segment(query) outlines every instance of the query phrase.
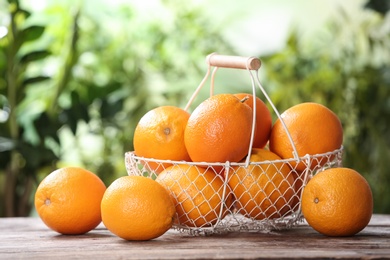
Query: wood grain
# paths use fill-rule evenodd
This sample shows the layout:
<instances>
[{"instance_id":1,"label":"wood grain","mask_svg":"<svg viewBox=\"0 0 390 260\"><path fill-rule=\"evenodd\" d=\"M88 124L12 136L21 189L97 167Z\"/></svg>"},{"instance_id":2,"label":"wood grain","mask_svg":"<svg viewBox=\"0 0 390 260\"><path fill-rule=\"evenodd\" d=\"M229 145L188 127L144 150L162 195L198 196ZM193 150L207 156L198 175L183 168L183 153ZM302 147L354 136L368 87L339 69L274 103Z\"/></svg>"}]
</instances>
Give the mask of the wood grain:
<instances>
[{"instance_id":1,"label":"wood grain","mask_svg":"<svg viewBox=\"0 0 390 260\"><path fill-rule=\"evenodd\" d=\"M369 225L361 232L353 237L333 238L321 235L305 224L287 230L264 233L234 233L201 237L193 237L171 230L155 240L139 242L126 241L113 235L102 225L87 234L78 236L65 236L50 230L43 224L39 218L0 218L0 259L137 259L273 259L300 259L304 258L339 259L367 259L390 258L390 215L374 215Z\"/></svg>"}]
</instances>

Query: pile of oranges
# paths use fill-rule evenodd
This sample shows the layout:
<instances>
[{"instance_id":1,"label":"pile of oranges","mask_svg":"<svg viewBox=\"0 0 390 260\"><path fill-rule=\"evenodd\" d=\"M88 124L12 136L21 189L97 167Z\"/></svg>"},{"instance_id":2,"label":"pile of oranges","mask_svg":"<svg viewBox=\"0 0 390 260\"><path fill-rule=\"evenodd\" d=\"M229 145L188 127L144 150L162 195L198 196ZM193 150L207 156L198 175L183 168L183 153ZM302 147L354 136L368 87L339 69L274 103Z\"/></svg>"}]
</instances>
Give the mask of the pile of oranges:
<instances>
[{"instance_id":1,"label":"pile of oranges","mask_svg":"<svg viewBox=\"0 0 390 260\"><path fill-rule=\"evenodd\" d=\"M141 166L133 165L136 169L128 169L130 175L119 178L107 188L96 175L83 169L71 167L59 169L45 178L38 187L35 198L35 206L40 217L52 229L63 234L82 234L95 228L101 222L114 234L126 240L147 240L159 237L174 225L193 228L211 227L230 215L239 215L253 221L283 218L295 213L301 208L306 221L317 231L327 236L347 236L356 234L364 228L370 220L373 206L371 190L365 179L356 171L346 168L329 168L332 161L336 160L334 151L341 148L343 140L342 124L336 114L326 107L317 103L302 103L288 109L273 123L270 111L261 99L245 93L214 95L205 100L190 113L180 108L172 106L157 107L144 115L139 121L134 133L134 150L131 154L140 159ZM148 177L140 176L146 172Z\"/></svg>"},{"instance_id":2,"label":"pile of oranges","mask_svg":"<svg viewBox=\"0 0 390 260\"><path fill-rule=\"evenodd\" d=\"M315 226L325 224L310 220L324 217L312 212L318 205L318 197L325 194L334 194L333 189L346 189L340 185L343 174L338 174L338 179L329 184L312 174L318 171L330 172L335 161L340 160L335 152L343 146L343 128L338 116L324 105L311 102L298 104L284 111L273 124L270 111L262 100L247 93L229 94L224 93L212 96L202 102L190 113L178 107L168 106L159 107L150 111L141 118L134 132L134 154L143 166L143 171L128 169L130 175L147 172L170 193L176 206L177 218L175 224L182 227L194 227L199 228L213 226L229 214L242 215L251 220L268 220L286 217L298 211L301 205L307 220L318 230L323 230ZM355 172L355 180L350 180L349 184L354 192L350 195L345 192L344 196L357 196L359 190L364 190L367 202L356 215L366 216L356 224L361 229L351 232L356 233L367 225L372 213L372 194L366 181L365 189L354 183L361 183L361 175ZM338 221L339 225L345 226L352 221L347 218L356 206L336 205L340 214L346 216L344 221ZM315 189L316 198L301 192L308 183L319 186L328 186L322 190ZM347 235L345 232L321 232L328 235ZM339 173L349 172L350 169L338 168ZM340 194L338 198L327 198L328 202L342 198ZM331 221L326 221L327 225L336 225ZM326 174L324 179L328 179L331 174ZM254 104L256 108L255 116L253 112ZM321 207L327 207L323 201Z\"/></svg>"}]
</instances>

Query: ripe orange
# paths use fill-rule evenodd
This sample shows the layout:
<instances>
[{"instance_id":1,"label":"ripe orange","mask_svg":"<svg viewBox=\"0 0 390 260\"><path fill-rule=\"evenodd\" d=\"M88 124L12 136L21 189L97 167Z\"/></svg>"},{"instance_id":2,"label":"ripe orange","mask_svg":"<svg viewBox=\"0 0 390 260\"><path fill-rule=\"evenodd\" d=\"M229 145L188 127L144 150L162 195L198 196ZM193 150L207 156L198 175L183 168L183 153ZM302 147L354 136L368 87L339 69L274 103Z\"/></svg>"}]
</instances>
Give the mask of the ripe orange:
<instances>
[{"instance_id":1,"label":"ripe orange","mask_svg":"<svg viewBox=\"0 0 390 260\"><path fill-rule=\"evenodd\" d=\"M95 228L101 221L100 203L106 188L104 184L98 176L91 172L81 168L73 167L66 167L55 170L42 180L37 189L35 195L35 207L39 216L48 227L60 233L75 235L85 233Z\"/></svg>"},{"instance_id":2,"label":"ripe orange","mask_svg":"<svg viewBox=\"0 0 390 260\"><path fill-rule=\"evenodd\" d=\"M172 227L175 216L175 207L169 194L164 187L155 181L149 178L141 176L124 176L115 180L107 189L103 197L101 205L102 219L103 223L111 232L120 237L127 240L150 240L159 237Z\"/></svg>"},{"instance_id":3,"label":"ripe orange","mask_svg":"<svg viewBox=\"0 0 390 260\"><path fill-rule=\"evenodd\" d=\"M171 166L159 174L156 181L162 184L171 194L175 202L179 225L194 227L199 227L210 226L216 223L219 219L227 215L228 211L232 204L232 196L229 189L222 180L213 170L193 165L183 164Z\"/></svg>"},{"instance_id":4,"label":"ripe orange","mask_svg":"<svg viewBox=\"0 0 390 260\"><path fill-rule=\"evenodd\" d=\"M294 178L290 173L291 169L286 163L278 162L269 163L268 161L282 160L279 156L267 150L253 148L250 159L251 162L261 162L264 164L251 164L246 168L242 166L235 166L227 178L229 185L233 192L237 201L236 206L239 213L257 220L268 218L270 219L285 216L291 208L292 199L295 192L294 187Z\"/></svg>"},{"instance_id":5,"label":"ripe orange","mask_svg":"<svg viewBox=\"0 0 390 260\"><path fill-rule=\"evenodd\" d=\"M363 230L368 224L371 218L373 210L373 199L371 189L366 179L353 169L345 168L330 168L315 175L304 188L302 196L302 212L309 225L322 234L329 236L351 236Z\"/></svg>"},{"instance_id":6,"label":"ripe orange","mask_svg":"<svg viewBox=\"0 0 390 260\"><path fill-rule=\"evenodd\" d=\"M272 127L272 117L270 112L268 108L262 100L258 97L256 97L256 125L254 139L252 147L257 148L264 148L268 142ZM253 111L253 95L245 93L239 93L234 95L241 100L247 98L244 103L251 107Z\"/></svg>"},{"instance_id":7,"label":"ripe orange","mask_svg":"<svg viewBox=\"0 0 390 260\"><path fill-rule=\"evenodd\" d=\"M296 105L288 109L280 115L285 123L295 145L299 156L302 157L308 154L312 155L330 152L341 147L343 140L343 132L342 125L336 114L326 107L320 104L308 102ZM284 159L293 158L293 148L286 132L282 124L280 119L277 119L272 129L269 143L269 147L271 151L277 154ZM329 159L324 157L318 160L311 160L311 169L323 166ZM292 166L296 165L297 170L302 171L307 167L303 162L298 163L292 162Z\"/></svg>"},{"instance_id":8,"label":"ripe orange","mask_svg":"<svg viewBox=\"0 0 390 260\"><path fill-rule=\"evenodd\" d=\"M227 162L225 161L238 162L248 154L250 138L252 121L252 112L249 106L245 104L232 94L220 94L211 97L202 102L193 112L190 117L187 124L184 137L186 147L192 161L201 162Z\"/></svg>"},{"instance_id":9,"label":"ripe orange","mask_svg":"<svg viewBox=\"0 0 390 260\"><path fill-rule=\"evenodd\" d=\"M312 177L308 176L306 177L307 179L305 180L305 177L303 173L294 171L291 171L291 174L294 178L294 188L295 192L294 196L292 200L291 207L294 212L298 210L300 205L301 198L304 185L304 183L307 183L310 179Z\"/></svg>"},{"instance_id":10,"label":"ripe orange","mask_svg":"<svg viewBox=\"0 0 390 260\"><path fill-rule=\"evenodd\" d=\"M166 160L189 161L190 159L184 143L184 131L190 114L182 109L174 106L161 106L163 107L158 107L146 113L140 120L137 125L134 133L133 142L135 154L138 156L149 158ZM148 169L159 173L171 164L159 164L152 162L147 165Z\"/></svg>"}]
</instances>

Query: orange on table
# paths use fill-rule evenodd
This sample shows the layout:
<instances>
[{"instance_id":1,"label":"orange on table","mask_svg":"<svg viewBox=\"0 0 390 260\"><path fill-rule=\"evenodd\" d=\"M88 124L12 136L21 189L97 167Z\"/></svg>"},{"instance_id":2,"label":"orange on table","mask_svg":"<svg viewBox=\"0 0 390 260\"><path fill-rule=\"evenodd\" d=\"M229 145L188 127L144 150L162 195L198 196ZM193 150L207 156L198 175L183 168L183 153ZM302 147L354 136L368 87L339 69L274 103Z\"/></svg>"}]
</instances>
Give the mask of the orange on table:
<instances>
[{"instance_id":1,"label":"orange on table","mask_svg":"<svg viewBox=\"0 0 390 260\"><path fill-rule=\"evenodd\" d=\"M371 189L366 179L355 170L348 168L330 168L315 175L304 188L302 196L302 212L305 218L311 227L321 233L328 236L351 236L363 230L368 224L371 218L373 210L373 199Z\"/></svg>"},{"instance_id":2,"label":"orange on table","mask_svg":"<svg viewBox=\"0 0 390 260\"><path fill-rule=\"evenodd\" d=\"M228 214L233 202L233 199L228 186L224 184L221 178L212 169L208 168L199 167L195 165L179 164L168 168L157 176L156 181L163 185L170 193L175 202L178 219L178 224L191 227L204 227L213 225L220 219Z\"/></svg>"},{"instance_id":3,"label":"orange on table","mask_svg":"<svg viewBox=\"0 0 390 260\"><path fill-rule=\"evenodd\" d=\"M255 148L264 148L268 142L272 127L272 116L268 108L262 100L258 97L256 97L256 125L254 139L252 147ZM233 94L241 100L247 98L244 103L251 107L253 111L253 95L245 93L236 93L238 94Z\"/></svg>"},{"instance_id":4,"label":"orange on table","mask_svg":"<svg viewBox=\"0 0 390 260\"><path fill-rule=\"evenodd\" d=\"M247 169L243 166L234 166L228 177L228 183L236 199L235 205L239 212L245 216L258 220L282 217L289 213L293 197L295 192L294 187L294 178L290 173L291 169L287 163L279 162L273 162L282 159L270 151L263 149L259 149L253 148L250 157L250 162L263 162L263 164L250 164Z\"/></svg>"},{"instance_id":5,"label":"orange on table","mask_svg":"<svg viewBox=\"0 0 390 260\"><path fill-rule=\"evenodd\" d=\"M101 215L100 206L101 200L106 189L105 185L99 177L93 173L84 169L76 167L66 167L55 170L43 179L37 188L34 202L37 213L44 223L50 228L60 233L72 235L83 234L95 228L101 221Z\"/></svg>"},{"instance_id":6,"label":"orange on table","mask_svg":"<svg viewBox=\"0 0 390 260\"><path fill-rule=\"evenodd\" d=\"M184 131L190 114L179 107L171 106L162 106L151 110L142 117L138 123L135 130L133 139L134 151L137 156L156 159L182 161L189 161L190 159L184 143ZM147 166L148 168L157 174L172 164L161 164L154 162L149 162Z\"/></svg>"},{"instance_id":7,"label":"orange on table","mask_svg":"<svg viewBox=\"0 0 390 260\"><path fill-rule=\"evenodd\" d=\"M311 102L297 104L283 112L281 116L291 136L297 150L298 156L302 157L308 154L312 155L330 152L340 148L343 141L343 131L341 122L335 113L323 105ZM284 159L293 158L293 147L283 126L280 119L277 119L271 131L269 143L269 149ZM329 159L324 157L318 160L311 160L311 169L323 166ZM303 162L298 163L290 162L297 170L302 171L307 167Z\"/></svg>"},{"instance_id":8,"label":"orange on table","mask_svg":"<svg viewBox=\"0 0 390 260\"><path fill-rule=\"evenodd\" d=\"M118 236L126 240L150 240L159 237L172 227L176 213L174 204L169 194L164 187L155 181L149 178L141 176L124 176L115 180L107 189L104 195L101 203L102 221L109 231Z\"/></svg>"},{"instance_id":9,"label":"orange on table","mask_svg":"<svg viewBox=\"0 0 390 260\"><path fill-rule=\"evenodd\" d=\"M186 147L192 161L197 162L237 162L244 158L248 152L251 132L252 118L252 111L250 107L245 104L232 94L219 94L210 97L197 106L191 115L186 126L184 138Z\"/></svg>"}]
</instances>

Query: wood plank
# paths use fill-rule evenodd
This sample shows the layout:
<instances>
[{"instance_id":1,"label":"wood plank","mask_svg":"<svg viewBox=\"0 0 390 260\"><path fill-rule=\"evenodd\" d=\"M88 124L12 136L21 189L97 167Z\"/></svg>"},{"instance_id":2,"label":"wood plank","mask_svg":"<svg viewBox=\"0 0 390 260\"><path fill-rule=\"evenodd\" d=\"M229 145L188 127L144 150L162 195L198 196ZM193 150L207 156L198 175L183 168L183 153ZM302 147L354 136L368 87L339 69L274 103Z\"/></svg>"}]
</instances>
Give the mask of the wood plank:
<instances>
[{"instance_id":1,"label":"wood plank","mask_svg":"<svg viewBox=\"0 0 390 260\"><path fill-rule=\"evenodd\" d=\"M0 259L40 259L44 258L55 259L125 259L262 259L281 258L290 259L317 258L340 259L344 258L353 259L361 259L390 258L390 215L374 215L368 227L354 237L332 238L321 235L305 224L293 228L289 230L275 231L264 233L234 233L201 237L194 237L171 230L159 238L149 241L138 242L126 241L113 235L102 225L87 234L78 236L65 236L50 230L37 218L6 218L0 219Z\"/></svg>"}]
</instances>

